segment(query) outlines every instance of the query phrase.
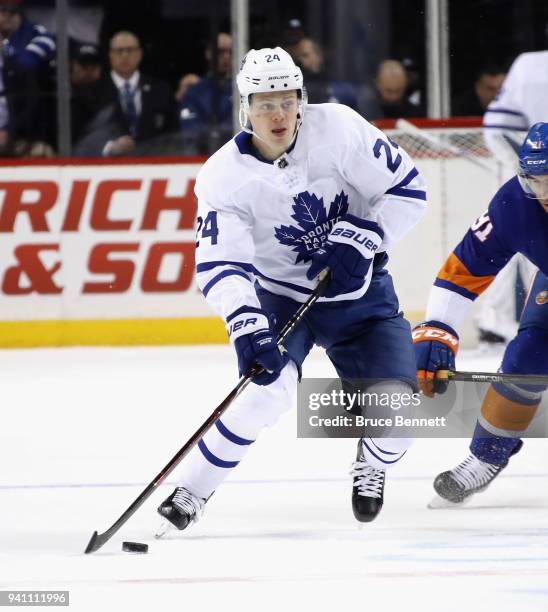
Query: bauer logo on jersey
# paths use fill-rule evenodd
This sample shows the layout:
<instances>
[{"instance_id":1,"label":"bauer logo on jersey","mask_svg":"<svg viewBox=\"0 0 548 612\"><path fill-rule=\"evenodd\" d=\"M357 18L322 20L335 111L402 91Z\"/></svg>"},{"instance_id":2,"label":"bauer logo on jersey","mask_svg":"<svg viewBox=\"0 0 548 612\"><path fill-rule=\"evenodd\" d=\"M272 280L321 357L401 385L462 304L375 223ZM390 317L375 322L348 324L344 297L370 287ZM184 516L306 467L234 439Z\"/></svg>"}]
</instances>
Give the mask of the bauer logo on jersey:
<instances>
[{"instance_id":1,"label":"bauer logo on jersey","mask_svg":"<svg viewBox=\"0 0 548 612\"><path fill-rule=\"evenodd\" d=\"M348 209L348 196L342 191L334 197L327 211L322 197L318 198L315 194L304 191L293 198L294 203L292 217L299 226L285 225L275 228L275 236L281 244L291 247L297 254L295 263L311 261L311 254L323 245L333 226Z\"/></svg>"}]
</instances>

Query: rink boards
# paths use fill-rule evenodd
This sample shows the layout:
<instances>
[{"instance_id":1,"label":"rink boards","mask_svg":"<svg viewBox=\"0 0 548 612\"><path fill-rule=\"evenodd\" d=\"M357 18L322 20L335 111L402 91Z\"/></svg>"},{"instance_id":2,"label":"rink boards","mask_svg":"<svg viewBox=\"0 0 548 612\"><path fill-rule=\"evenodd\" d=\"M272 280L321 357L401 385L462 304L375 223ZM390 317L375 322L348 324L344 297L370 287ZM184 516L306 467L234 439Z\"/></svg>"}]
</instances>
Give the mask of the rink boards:
<instances>
[{"instance_id":1,"label":"rink boards","mask_svg":"<svg viewBox=\"0 0 548 612\"><path fill-rule=\"evenodd\" d=\"M69 345L166 344L226 342L226 333L220 320L213 316L194 281L194 225L197 205L193 187L203 158L153 158L109 161L69 162L13 162L0 168L0 347L17 347ZM429 202L426 217L391 253L390 267L403 309L411 321L420 320L435 273L471 221L485 209L495 186L493 175L461 158L442 159L417 158L415 162L428 182Z\"/></svg>"}]
</instances>

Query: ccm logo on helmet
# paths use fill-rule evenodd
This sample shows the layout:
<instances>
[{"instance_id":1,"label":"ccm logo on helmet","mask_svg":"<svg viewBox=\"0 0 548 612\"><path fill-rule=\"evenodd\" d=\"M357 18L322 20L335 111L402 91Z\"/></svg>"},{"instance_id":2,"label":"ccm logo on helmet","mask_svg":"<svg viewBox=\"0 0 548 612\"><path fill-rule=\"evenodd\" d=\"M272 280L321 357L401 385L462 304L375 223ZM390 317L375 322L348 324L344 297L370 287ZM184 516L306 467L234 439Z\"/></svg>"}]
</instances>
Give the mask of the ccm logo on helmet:
<instances>
[{"instance_id":1,"label":"ccm logo on helmet","mask_svg":"<svg viewBox=\"0 0 548 612\"><path fill-rule=\"evenodd\" d=\"M235 332L250 325L253 325L257 323L257 317L252 317L254 318L249 318L244 320L240 320L230 325L228 329L228 335L231 336L233 332Z\"/></svg>"},{"instance_id":2,"label":"ccm logo on helmet","mask_svg":"<svg viewBox=\"0 0 548 612\"><path fill-rule=\"evenodd\" d=\"M527 160L526 163L528 165L539 165L546 164L546 160L544 159L542 160Z\"/></svg>"},{"instance_id":3,"label":"ccm logo on helmet","mask_svg":"<svg viewBox=\"0 0 548 612\"><path fill-rule=\"evenodd\" d=\"M378 245L374 243L371 239L359 232L354 231L349 229L341 228L337 228L332 231L331 236L340 236L344 238L347 238L359 244L363 245L366 249L374 252L378 249Z\"/></svg>"}]
</instances>

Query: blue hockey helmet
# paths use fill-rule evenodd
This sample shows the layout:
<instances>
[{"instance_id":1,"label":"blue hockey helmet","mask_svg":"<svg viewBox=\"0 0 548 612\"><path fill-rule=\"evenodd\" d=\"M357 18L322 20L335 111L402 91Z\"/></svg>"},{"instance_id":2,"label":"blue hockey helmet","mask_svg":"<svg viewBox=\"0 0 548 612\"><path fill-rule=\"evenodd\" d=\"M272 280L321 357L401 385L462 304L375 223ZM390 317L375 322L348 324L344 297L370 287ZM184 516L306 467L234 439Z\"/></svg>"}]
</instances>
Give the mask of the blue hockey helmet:
<instances>
[{"instance_id":1,"label":"blue hockey helmet","mask_svg":"<svg viewBox=\"0 0 548 612\"><path fill-rule=\"evenodd\" d=\"M535 180L529 182L529 177L539 177L544 175L548 175L548 123L539 122L535 124L530 128L519 152L519 179L522 187L528 195L534 198L539 198L538 188L533 188Z\"/></svg>"}]
</instances>

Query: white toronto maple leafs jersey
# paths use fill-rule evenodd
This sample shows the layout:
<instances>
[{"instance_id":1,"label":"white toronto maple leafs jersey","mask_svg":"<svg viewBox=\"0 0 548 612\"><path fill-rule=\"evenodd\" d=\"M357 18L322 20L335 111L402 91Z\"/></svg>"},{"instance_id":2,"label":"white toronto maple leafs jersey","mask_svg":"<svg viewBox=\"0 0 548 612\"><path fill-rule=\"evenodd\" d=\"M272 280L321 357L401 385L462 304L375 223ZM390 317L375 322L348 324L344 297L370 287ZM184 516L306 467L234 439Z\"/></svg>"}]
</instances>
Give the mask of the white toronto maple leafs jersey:
<instances>
[{"instance_id":1,"label":"white toronto maple leafs jersey","mask_svg":"<svg viewBox=\"0 0 548 612\"><path fill-rule=\"evenodd\" d=\"M326 239L335 222L346 213L377 223L384 230L384 238L377 252L384 251L417 223L424 211L426 203L425 183L407 154L382 132L346 106L335 104L308 105L294 145L276 161L269 162L261 158L251 143L251 136L243 131L216 152L204 165L198 175L195 190L198 200L196 267L198 284L215 312L225 318L242 306L261 307L254 289L255 281L268 291L304 302L316 284L305 277L311 261L310 256ZM360 290L323 301L357 299L366 292L369 278Z\"/></svg>"},{"instance_id":2,"label":"white toronto maple leafs jersey","mask_svg":"<svg viewBox=\"0 0 548 612\"><path fill-rule=\"evenodd\" d=\"M505 132L514 133L516 142L521 143L527 130L534 124L538 122L548 122L548 51L522 53L514 61L502 86L500 93L489 105L483 120L486 143L490 149L501 161L506 162L514 171L517 163L516 153L509 149L505 151L504 142L501 137Z\"/></svg>"}]
</instances>

